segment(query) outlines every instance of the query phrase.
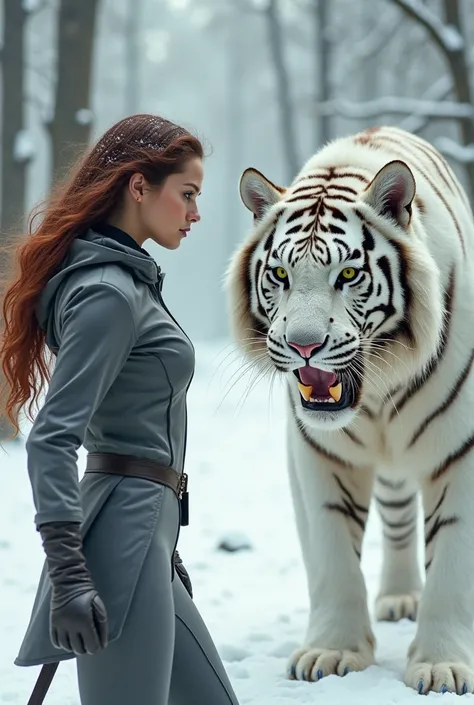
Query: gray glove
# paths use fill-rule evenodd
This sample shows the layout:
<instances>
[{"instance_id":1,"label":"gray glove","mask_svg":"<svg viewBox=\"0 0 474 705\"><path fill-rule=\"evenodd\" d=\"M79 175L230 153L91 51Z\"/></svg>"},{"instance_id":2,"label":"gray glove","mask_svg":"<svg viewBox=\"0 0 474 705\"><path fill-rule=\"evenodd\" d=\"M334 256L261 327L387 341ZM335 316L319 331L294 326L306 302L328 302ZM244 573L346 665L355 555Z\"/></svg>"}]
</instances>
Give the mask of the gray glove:
<instances>
[{"instance_id":1,"label":"gray glove","mask_svg":"<svg viewBox=\"0 0 474 705\"><path fill-rule=\"evenodd\" d=\"M51 617L50 625L52 642L55 647L79 654L92 654L107 646L107 616L105 607L94 586L83 555L80 523L54 522L40 525L39 529L46 557L48 573L52 584Z\"/></svg>"}]
</instances>

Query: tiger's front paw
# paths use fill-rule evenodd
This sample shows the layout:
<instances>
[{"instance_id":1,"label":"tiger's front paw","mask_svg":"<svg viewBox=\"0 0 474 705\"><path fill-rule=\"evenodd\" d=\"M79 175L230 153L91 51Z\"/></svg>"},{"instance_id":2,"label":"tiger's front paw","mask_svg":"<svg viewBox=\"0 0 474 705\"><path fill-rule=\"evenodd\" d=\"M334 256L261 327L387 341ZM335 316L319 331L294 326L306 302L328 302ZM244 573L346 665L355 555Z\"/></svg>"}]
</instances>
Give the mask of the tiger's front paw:
<instances>
[{"instance_id":1,"label":"tiger's front paw","mask_svg":"<svg viewBox=\"0 0 474 705\"><path fill-rule=\"evenodd\" d=\"M327 649L320 647L304 646L294 652L289 659L287 667L287 675L290 680L317 681L326 676L334 674L335 675L344 676L353 671L362 671L374 664L374 648L369 644L364 644L359 650L344 649L340 650Z\"/></svg>"},{"instance_id":2,"label":"tiger's front paw","mask_svg":"<svg viewBox=\"0 0 474 705\"><path fill-rule=\"evenodd\" d=\"M462 695L469 693L474 693L474 668L468 665L461 663L443 662L435 663L410 661L407 667L404 680L406 685L413 688L420 694L426 694L431 691L439 693L451 693Z\"/></svg>"}]
</instances>

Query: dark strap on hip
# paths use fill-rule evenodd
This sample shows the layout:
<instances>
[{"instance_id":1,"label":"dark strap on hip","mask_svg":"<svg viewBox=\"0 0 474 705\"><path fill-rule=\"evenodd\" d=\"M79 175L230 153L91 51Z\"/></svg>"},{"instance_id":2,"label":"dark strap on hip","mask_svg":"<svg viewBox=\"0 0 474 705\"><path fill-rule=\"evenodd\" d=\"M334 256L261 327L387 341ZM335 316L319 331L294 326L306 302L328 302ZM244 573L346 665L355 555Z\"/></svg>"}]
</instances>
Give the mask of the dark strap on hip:
<instances>
[{"instance_id":1,"label":"dark strap on hip","mask_svg":"<svg viewBox=\"0 0 474 705\"><path fill-rule=\"evenodd\" d=\"M43 665L27 705L42 705L46 696L57 669L59 664L57 662Z\"/></svg>"},{"instance_id":2,"label":"dark strap on hip","mask_svg":"<svg viewBox=\"0 0 474 705\"><path fill-rule=\"evenodd\" d=\"M116 454L106 453L89 453L87 457L86 473L99 473L114 474L126 476L137 477L168 486L180 499L185 488L186 475L180 474L173 469L151 460Z\"/></svg>"}]
</instances>

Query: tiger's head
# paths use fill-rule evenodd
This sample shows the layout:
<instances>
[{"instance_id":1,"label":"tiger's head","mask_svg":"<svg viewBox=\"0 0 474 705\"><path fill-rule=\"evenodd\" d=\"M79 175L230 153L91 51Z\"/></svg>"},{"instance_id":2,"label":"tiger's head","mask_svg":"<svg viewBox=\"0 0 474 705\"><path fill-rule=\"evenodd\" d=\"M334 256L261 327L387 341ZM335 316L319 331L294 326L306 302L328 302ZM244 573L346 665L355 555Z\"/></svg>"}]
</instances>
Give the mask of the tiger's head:
<instances>
[{"instance_id":1,"label":"tiger's head","mask_svg":"<svg viewBox=\"0 0 474 705\"><path fill-rule=\"evenodd\" d=\"M385 399L398 387L421 375L436 354L442 332L443 310L439 271L426 245L422 217L415 204L415 178L407 164L397 160L386 164L373 177L364 169L307 165L288 189L277 187L255 169L247 169L241 177L240 192L243 202L253 213L254 225L250 235L234 254L226 277L233 332L242 349L260 365L276 369L286 375L295 412L302 423L317 429L337 429L349 424L364 402L365 395Z\"/></svg>"}]
</instances>

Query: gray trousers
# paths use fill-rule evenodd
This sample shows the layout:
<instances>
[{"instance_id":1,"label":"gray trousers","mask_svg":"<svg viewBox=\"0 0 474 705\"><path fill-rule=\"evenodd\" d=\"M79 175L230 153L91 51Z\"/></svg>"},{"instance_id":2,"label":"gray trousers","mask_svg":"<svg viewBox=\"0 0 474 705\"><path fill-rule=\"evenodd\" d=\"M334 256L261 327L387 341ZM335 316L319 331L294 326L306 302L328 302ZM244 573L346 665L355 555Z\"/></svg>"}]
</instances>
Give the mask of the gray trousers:
<instances>
[{"instance_id":1,"label":"gray trousers","mask_svg":"<svg viewBox=\"0 0 474 705\"><path fill-rule=\"evenodd\" d=\"M175 495L167 488L163 488L164 495L155 531L121 635L100 653L76 657L81 705L165 705L239 705L211 637L195 605L177 575L172 582L172 559L178 528L178 505ZM111 536L112 522L118 520L105 510L96 520L96 530L104 530L104 536Z\"/></svg>"}]
</instances>

